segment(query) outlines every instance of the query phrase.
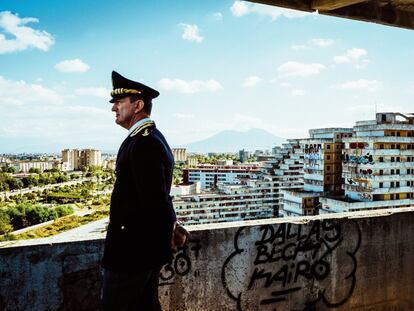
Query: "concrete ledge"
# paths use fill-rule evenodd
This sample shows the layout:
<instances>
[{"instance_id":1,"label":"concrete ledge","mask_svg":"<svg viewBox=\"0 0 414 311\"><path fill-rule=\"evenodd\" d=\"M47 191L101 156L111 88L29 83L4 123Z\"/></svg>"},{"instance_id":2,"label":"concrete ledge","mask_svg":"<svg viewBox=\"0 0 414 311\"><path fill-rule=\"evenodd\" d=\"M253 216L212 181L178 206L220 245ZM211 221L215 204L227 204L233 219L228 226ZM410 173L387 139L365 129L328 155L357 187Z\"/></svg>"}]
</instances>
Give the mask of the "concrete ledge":
<instances>
[{"instance_id":1,"label":"concrete ledge","mask_svg":"<svg viewBox=\"0 0 414 311\"><path fill-rule=\"evenodd\" d=\"M192 236L189 244L177 252L173 262L163 268L160 278L160 297L165 311L186 310L208 311L225 310L261 311L288 310L414 310L414 207L405 209L383 210L314 216L195 226L191 227ZM103 238L93 240L69 241L40 245L33 241L20 241L11 247L0 248L0 310L98 310L101 285L99 262L103 247ZM144 257L146 250L139 250Z\"/></svg>"}]
</instances>

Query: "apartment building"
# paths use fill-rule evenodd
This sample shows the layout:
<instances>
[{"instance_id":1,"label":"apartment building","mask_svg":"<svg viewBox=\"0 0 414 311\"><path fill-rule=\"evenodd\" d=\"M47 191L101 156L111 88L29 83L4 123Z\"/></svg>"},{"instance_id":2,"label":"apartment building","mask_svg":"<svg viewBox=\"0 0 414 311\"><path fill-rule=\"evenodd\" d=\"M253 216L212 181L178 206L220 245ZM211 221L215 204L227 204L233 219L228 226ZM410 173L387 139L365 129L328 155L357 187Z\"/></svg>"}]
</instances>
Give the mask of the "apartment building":
<instances>
[{"instance_id":1,"label":"apartment building","mask_svg":"<svg viewBox=\"0 0 414 311\"><path fill-rule=\"evenodd\" d=\"M272 180L266 177L261 177L256 179L251 179L240 181L240 184L230 184L219 183L214 191L207 192L200 194L179 196L174 198L173 202L177 217L179 221L185 224L195 224L225 222L257 219L274 217L277 212L277 200L274 195L274 188Z\"/></svg>"},{"instance_id":2,"label":"apartment building","mask_svg":"<svg viewBox=\"0 0 414 311\"><path fill-rule=\"evenodd\" d=\"M78 170L90 166L102 166L102 158L101 151L93 149L66 149L62 151L62 162L68 164L64 166L69 170Z\"/></svg>"},{"instance_id":3,"label":"apartment building","mask_svg":"<svg viewBox=\"0 0 414 311\"><path fill-rule=\"evenodd\" d=\"M391 208L414 206L414 114L391 113L376 113L376 120L361 121L357 122L353 129L352 137L344 139L342 174L344 181L343 187L345 195L337 197L333 196L321 199L321 213L352 211L367 209Z\"/></svg>"},{"instance_id":4,"label":"apartment building","mask_svg":"<svg viewBox=\"0 0 414 311\"><path fill-rule=\"evenodd\" d=\"M343 193L342 186L342 163L341 159L343 144L343 140L352 136L352 128L321 128L309 130L309 138L297 140L300 147L297 153L303 160L303 188L299 190L282 190L283 198L283 209L281 209L281 216L313 215L318 214L318 210L320 205L319 198L325 195L340 195Z\"/></svg>"},{"instance_id":5,"label":"apartment building","mask_svg":"<svg viewBox=\"0 0 414 311\"><path fill-rule=\"evenodd\" d=\"M242 178L249 178L253 174L260 172L259 163L248 163L250 164L230 165L223 165L201 164L197 165L196 167L186 168L183 169L183 183L185 184L194 183L198 181L200 182L202 190L209 188L216 187L218 183L224 183L231 184L235 183L237 179Z\"/></svg>"},{"instance_id":6,"label":"apartment building","mask_svg":"<svg viewBox=\"0 0 414 311\"><path fill-rule=\"evenodd\" d=\"M303 177L301 157L298 153L299 145L297 140L289 140L288 142L275 149L275 153L265 161L250 167L244 165L244 171L238 176L231 175L230 178L226 179L218 175L216 188L205 191L201 194L186 196L177 196L174 200L174 204L179 220L191 224L232 221L274 217L278 217L282 202L281 189L300 189L303 185ZM231 170L236 167L240 170L240 166L232 166ZM212 178L211 174L206 178ZM248 172L245 167L250 168ZM199 178L198 174L194 179Z\"/></svg>"},{"instance_id":7,"label":"apartment building","mask_svg":"<svg viewBox=\"0 0 414 311\"><path fill-rule=\"evenodd\" d=\"M175 163L176 162L183 162L187 161L187 153L186 148L172 148L172 151Z\"/></svg>"}]
</instances>

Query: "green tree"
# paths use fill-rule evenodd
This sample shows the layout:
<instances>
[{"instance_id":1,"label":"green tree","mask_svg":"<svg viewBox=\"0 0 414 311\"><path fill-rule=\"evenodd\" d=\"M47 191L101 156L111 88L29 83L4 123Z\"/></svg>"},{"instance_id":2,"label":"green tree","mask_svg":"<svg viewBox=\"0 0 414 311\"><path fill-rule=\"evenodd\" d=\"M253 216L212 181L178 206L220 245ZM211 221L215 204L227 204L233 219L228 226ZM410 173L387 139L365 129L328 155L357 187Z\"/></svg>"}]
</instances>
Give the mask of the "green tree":
<instances>
[{"instance_id":1,"label":"green tree","mask_svg":"<svg viewBox=\"0 0 414 311\"><path fill-rule=\"evenodd\" d=\"M40 174L41 172L39 168L33 168L33 167L29 169L29 173L35 173Z\"/></svg>"},{"instance_id":2,"label":"green tree","mask_svg":"<svg viewBox=\"0 0 414 311\"><path fill-rule=\"evenodd\" d=\"M13 231L13 227L10 222L10 218L6 211L4 209L0 209L0 235L6 234L12 231Z\"/></svg>"},{"instance_id":3,"label":"green tree","mask_svg":"<svg viewBox=\"0 0 414 311\"><path fill-rule=\"evenodd\" d=\"M16 173L16 169L13 167L6 165L7 166L3 166L2 169L3 172L15 174Z\"/></svg>"},{"instance_id":4,"label":"green tree","mask_svg":"<svg viewBox=\"0 0 414 311\"><path fill-rule=\"evenodd\" d=\"M55 208L56 214L57 212L58 217L66 216L72 214L74 211L73 207L72 207L69 205L59 205Z\"/></svg>"}]
</instances>

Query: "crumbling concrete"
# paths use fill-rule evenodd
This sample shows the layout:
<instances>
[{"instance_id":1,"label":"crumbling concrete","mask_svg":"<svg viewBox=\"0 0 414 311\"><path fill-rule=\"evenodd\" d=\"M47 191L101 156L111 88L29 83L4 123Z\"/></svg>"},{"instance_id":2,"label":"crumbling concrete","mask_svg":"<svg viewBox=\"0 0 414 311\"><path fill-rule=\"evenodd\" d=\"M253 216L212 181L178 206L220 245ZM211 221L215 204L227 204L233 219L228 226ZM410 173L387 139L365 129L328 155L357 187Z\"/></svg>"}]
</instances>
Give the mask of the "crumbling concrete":
<instances>
[{"instance_id":1,"label":"crumbling concrete","mask_svg":"<svg viewBox=\"0 0 414 311\"><path fill-rule=\"evenodd\" d=\"M160 279L160 297L165 311L201 310L205 311L228 310L259 311L290 310L365 310L374 311L414 310L414 208L390 211L378 211L280 219L198 226L193 226L191 239L187 246L177 252L172 263L162 268ZM103 239L40 244L24 241L8 247L0 248L0 310L98 310L101 281L99 262L103 248ZM140 249L141 254L145 257L145 249Z\"/></svg>"}]
</instances>

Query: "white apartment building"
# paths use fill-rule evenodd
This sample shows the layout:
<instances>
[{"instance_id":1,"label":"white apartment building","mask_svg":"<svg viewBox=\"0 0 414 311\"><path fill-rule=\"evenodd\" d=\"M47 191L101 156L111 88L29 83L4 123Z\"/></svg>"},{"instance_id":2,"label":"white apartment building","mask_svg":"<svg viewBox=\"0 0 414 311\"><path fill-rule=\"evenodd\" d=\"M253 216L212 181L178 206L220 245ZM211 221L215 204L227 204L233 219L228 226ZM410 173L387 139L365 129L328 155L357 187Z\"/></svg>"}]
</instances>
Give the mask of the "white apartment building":
<instances>
[{"instance_id":1,"label":"white apartment building","mask_svg":"<svg viewBox=\"0 0 414 311\"><path fill-rule=\"evenodd\" d=\"M78 170L84 167L95 165L93 166L102 166L102 158L101 151L93 149L66 149L62 151L62 162L67 163L66 167L70 170Z\"/></svg>"},{"instance_id":2,"label":"white apartment building","mask_svg":"<svg viewBox=\"0 0 414 311\"><path fill-rule=\"evenodd\" d=\"M41 172L52 169L57 166L57 162L55 161L20 161L15 163L16 167L18 164L18 169L16 170L17 172L28 173L31 168L35 169L39 169Z\"/></svg>"},{"instance_id":3,"label":"white apartment building","mask_svg":"<svg viewBox=\"0 0 414 311\"><path fill-rule=\"evenodd\" d=\"M183 162L187 161L187 155L186 148L172 148L172 151L175 163L176 162Z\"/></svg>"},{"instance_id":4,"label":"white apartment building","mask_svg":"<svg viewBox=\"0 0 414 311\"><path fill-rule=\"evenodd\" d=\"M303 189L294 191L290 190L286 190L282 191L283 197L283 208L281 211L281 215L285 216L314 215L318 213L319 203L319 197L329 194L339 195L343 192L342 187L342 178L341 174L342 170L341 154L343 146L342 140L352 136L352 128L322 128L320 129L313 129L309 130L310 138L302 139L298 140L300 147L299 155L303 157Z\"/></svg>"},{"instance_id":5,"label":"white apartment building","mask_svg":"<svg viewBox=\"0 0 414 311\"><path fill-rule=\"evenodd\" d=\"M217 188L201 194L175 197L174 204L178 218L185 223L192 224L243 220L274 217L278 217L282 202L281 189L300 189L303 185L303 161L298 140L288 140L288 142L274 149L275 153L264 162L247 165L227 166L223 167L215 166L202 166L193 171L199 173L200 169L207 169L205 177L211 180L217 179ZM206 179L200 178L201 174L196 174L193 180L200 182ZM225 174L235 174L234 169L239 176L230 175L226 180ZM215 175L210 173L214 169ZM239 172L242 166L243 171Z\"/></svg>"},{"instance_id":6,"label":"white apartment building","mask_svg":"<svg viewBox=\"0 0 414 311\"><path fill-rule=\"evenodd\" d=\"M377 113L375 120L355 122L352 138L344 139L343 166L342 175L344 179L344 196L321 198L321 213L352 211L367 209L392 208L414 206L414 114L391 113Z\"/></svg>"},{"instance_id":7,"label":"white apartment building","mask_svg":"<svg viewBox=\"0 0 414 311\"><path fill-rule=\"evenodd\" d=\"M278 182L275 186L278 192L277 199L278 197L278 212L279 216L283 216L283 190L298 190L303 188L303 156L300 151L299 141L294 139L290 139L280 147L273 148L273 153L275 158L274 162L266 162L273 165L272 170L273 179L278 180Z\"/></svg>"},{"instance_id":8,"label":"white apartment building","mask_svg":"<svg viewBox=\"0 0 414 311\"><path fill-rule=\"evenodd\" d=\"M232 184L238 182L235 180L242 178L249 178L253 174L260 172L259 163L248 163L250 164L230 165L221 165L201 164L195 167L191 168L183 168L183 183L185 184L194 183L199 181L201 185L201 190L214 187L219 183Z\"/></svg>"},{"instance_id":9,"label":"white apartment building","mask_svg":"<svg viewBox=\"0 0 414 311\"><path fill-rule=\"evenodd\" d=\"M174 198L173 202L177 217L179 221L185 224L198 224L248 220L274 217L276 211L277 216L277 200L275 196L273 181L265 177L260 179L250 179L240 184L231 184L233 185L219 184L214 192L205 193L194 195L185 195Z\"/></svg>"}]
</instances>

